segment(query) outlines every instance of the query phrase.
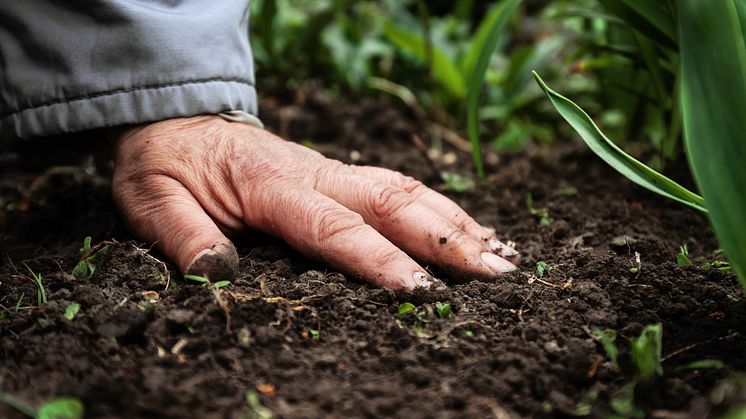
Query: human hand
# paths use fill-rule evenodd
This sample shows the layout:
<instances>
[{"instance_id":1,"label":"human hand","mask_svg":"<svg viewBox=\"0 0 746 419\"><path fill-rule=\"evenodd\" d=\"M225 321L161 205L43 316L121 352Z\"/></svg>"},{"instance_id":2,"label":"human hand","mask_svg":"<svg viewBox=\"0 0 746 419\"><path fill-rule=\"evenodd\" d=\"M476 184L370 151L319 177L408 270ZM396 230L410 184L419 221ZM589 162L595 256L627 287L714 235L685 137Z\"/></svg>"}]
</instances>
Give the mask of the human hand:
<instances>
[{"instance_id":1,"label":"human hand","mask_svg":"<svg viewBox=\"0 0 746 419\"><path fill-rule=\"evenodd\" d=\"M418 286L429 286L433 279L409 255L423 262L437 265L449 273L488 278L516 269L508 259L518 263L518 253L497 240L493 230L480 226L455 203L411 178L387 169L345 165L300 145L283 140L266 131L248 125L226 121L217 116L201 116L159 122L128 129L117 140L113 185L113 197L128 224L143 239L153 243L185 273L204 275L212 279L232 278L239 266L236 250L226 235L251 228L280 238L302 253L377 285L397 290L411 290Z\"/></svg>"}]
</instances>

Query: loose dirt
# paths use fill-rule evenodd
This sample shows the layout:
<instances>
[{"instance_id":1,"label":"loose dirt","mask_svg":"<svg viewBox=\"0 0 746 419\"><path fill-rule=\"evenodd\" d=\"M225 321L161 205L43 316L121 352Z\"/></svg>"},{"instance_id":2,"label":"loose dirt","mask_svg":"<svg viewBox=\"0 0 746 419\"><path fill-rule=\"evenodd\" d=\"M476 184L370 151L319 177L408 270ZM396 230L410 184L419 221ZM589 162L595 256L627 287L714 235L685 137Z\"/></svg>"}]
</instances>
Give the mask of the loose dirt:
<instances>
[{"instance_id":1,"label":"loose dirt","mask_svg":"<svg viewBox=\"0 0 746 419\"><path fill-rule=\"evenodd\" d=\"M0 185L0 305L0 391L35 405L58 395L77 397L85 404L87 417L260 417L262 404L279 417L526 417L607 416L633 378L628 342L650 324L663 324L663 378L638 388L634 401L650 417L717 417L746 401L746 385L737 372L746 370L746 301L733 273L698 266L716 258L717 244L704 217L634 186L609 169L577 143L565 141L549 148L502 155L487 166L488 182L471 191L448 194L483 224L495 227L501 239L514 241L523 258L520 270L492 282L465 282L443 276L447 290L399 295L358 282L304 258L274 238L252 234L237 240L242 265L236 279L217 293L181 278L172 265L128 233L109 198L106 164L58 168L45 172L5 168ZM293 98L291 106L279 100L265 100L265 121L275 131L351 163L382 165L413 175L438 188L437 169L469 174L469 155L447 145L433 162L414 145L423 129L407 111L382 102L336 103L322 96ZM71 276L84 237L91 235L94 243L112 239L112 250L88 280ZM620 353L619 368L613 366L592 330L597 327L615 329ZM37 291L24 264L42 275L49 303L37 308ZM535 208L546 208L552 221L544 226L526 208L526 193L532 193ZM676 253L684 242L696 266L677 267ZM677 369L703 359L720 360L723 368ZM397 316L398 306L406 301L417 305L420 315ZM62 315L70 303L80 303L80 313L71 321ZM440 319L435 303L450 303L453 314ZM538 260L549 265L543 277L534 275ZM0 406L0 417L21 417L6 406ZM247 393L258 400L248 404Z\"/></svg>"}]
</instances>

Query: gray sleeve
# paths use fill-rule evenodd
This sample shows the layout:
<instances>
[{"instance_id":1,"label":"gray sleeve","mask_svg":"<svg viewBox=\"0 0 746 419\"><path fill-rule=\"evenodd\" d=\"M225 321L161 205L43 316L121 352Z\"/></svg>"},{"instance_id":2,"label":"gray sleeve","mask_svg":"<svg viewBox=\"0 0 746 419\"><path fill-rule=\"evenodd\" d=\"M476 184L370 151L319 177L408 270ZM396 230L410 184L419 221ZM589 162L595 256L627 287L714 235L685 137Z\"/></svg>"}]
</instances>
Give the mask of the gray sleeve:
<instances>
[{"instance_id":1,"label":"gray sleeve","mask_svg":"<svg viewBox=\"0 0 746 419\"><path fill-rule=\"evenodd\" d=\"M236 110L256 114L256 98L251 52L248 40L248 0L0 0L0 136L27 138L60 134L105 127Z\"/></svg>"}]
</instances>

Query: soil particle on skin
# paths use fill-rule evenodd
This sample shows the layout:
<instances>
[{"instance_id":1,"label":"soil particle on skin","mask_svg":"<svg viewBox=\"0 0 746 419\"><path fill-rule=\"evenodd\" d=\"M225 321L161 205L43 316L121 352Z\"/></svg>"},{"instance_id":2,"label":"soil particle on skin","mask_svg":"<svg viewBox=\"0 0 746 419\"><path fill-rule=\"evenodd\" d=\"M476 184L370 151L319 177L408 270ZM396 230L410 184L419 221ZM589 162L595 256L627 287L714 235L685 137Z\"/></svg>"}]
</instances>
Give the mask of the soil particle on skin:
<instances>
[{"instance_id":1,"label":"soil particle on skin","mask_svg":"<svg viewBox=\"0 0 746 419\"><path fill-rule=\"evenodd\" d=\"M0 189L1 250L0 269L0 391L34 405L57 396L77 397L86 405L86 417L243 417L254 409L246 401L247 391L279 417L568 417L585 408L590 417L607 417L613 400L630 381L629 341L651 323L663 324L664 376L634 399L647 415L663 412L672 417L717 417L746 401L746 383L740 372L746 370L746 301L733 273L699 267L717 257L717 244L703 216L633 186L575 144L559 144L547 150L502 155L483 187L451 196L483 225L496 227L499 239L514 241L523 261L519 270L487 282L441 277L450 286L404 294L374 288L306 259L274 239L254 234L237 241L239 268L235 279L217 295L197 282L183 281L173 266L130 236L109 199L107 178L75 168L43 175L9 174ZM297 140L312 138L317 149L348 162L351 149L359 152L359 162L383 165L438 185L423 157L409 142L417 124L389 105L369 101L356 105L307 97L301 102L285 105L277 99L264 108L270 126ZM84 237L90 235L97 242L114 239L113 250L88 279L71 276ZM611 363L592 329L615 329L620 350L619 369ZM531 191L537 208L546 207L553 221L543 226L526 210L525 197ZM42 276L49 303L36 308L36 289L23 263ZM679 244L687 243L694 266L683 268L674 263ZM677 369L704 358L722 361L721 369ZM71 303L80 303L80 312L70 321L63 314ZM469 156L464 154L452 169L468 173ZM399 306L408 301L417 307L414 314L398 315ZM440 318L437 303L450 303L451 315ZM537 279L534 266L542 260L549 268ZM22 417L0 404L0 417ZM631 273L636 253L640 254L640 270ZM578 191L572 194L556 194L569 185ZM295 113L279 112L281 107L292 106ZM340 121L333 127L319 121Z\"/></svg>"}]
</instances>

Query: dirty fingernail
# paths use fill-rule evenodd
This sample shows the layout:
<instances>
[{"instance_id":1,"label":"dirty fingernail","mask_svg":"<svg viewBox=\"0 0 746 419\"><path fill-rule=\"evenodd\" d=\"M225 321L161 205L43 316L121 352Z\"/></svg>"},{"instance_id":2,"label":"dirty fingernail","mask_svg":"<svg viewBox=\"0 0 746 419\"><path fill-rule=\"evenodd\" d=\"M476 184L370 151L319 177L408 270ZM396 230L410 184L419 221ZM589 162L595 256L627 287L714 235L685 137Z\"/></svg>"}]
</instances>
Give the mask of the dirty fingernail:
<instances>
[{"instance_id":1,"label":"dirty fingernail","mask_svg":"<svg viewBox=\"0 0 746 419\"><path fill-rule=\"evenodd\" d=\"M424 287L429 288L429 287L432 283L430 275L427 274L423 272L415 272L413 275L413 280L416 287Z\"/></svg>"},{"instance_id":2,"label":"dirty fingernail","mask_svg":"<svg viewBox=\"0 0 746 419\"><path fill-rule=\"evenodd\" d=\"M237 252L232 243L216 243L212 248L201 250L195 257L188 267L186 274L203 276L213 280L233 280L238 269L239 260Z\"/></svg>"},{"instance_id":3,"label":"dirty fingernail","mask_svg":"<svg viewBox=\"0 0 746 419\"><path fill-rule=\"evenodd\" d=\"M513 271L517 269L516 266L504 259L492 253L488 252L483 252L485 253L481 253L481 258L484 263L493 271L497 273L504 273Z\"/></svg>"},{"instance_id":4,"label":"dirty fingernail","mask_svg":"<svg viewBox=\"0 0 746 419\"><path fill-rule=\"evenodd\" d=\"M502 257L508 260L514 264L518 263L520 259L520 254L516 250L509 246L502 243L496 239L490 239L487 244L490 249L494 252L499 254Z\"/></svg>"}]
</instances>

